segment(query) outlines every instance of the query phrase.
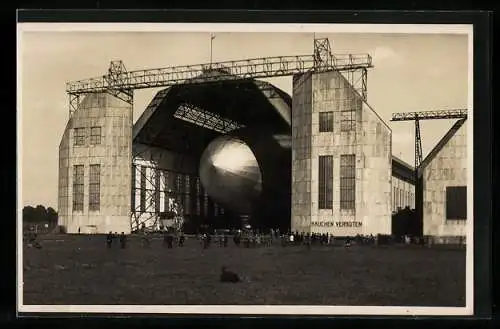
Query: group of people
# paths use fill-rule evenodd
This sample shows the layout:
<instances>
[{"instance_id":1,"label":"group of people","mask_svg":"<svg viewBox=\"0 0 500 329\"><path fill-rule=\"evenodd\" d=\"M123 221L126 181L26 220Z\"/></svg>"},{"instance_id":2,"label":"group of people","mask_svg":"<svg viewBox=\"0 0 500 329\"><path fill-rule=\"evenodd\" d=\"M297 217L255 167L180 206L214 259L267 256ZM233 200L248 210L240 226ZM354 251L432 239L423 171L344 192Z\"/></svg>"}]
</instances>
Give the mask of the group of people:
<instances>
[{"instance_id":1,"label":"group of people","mask_svg":"<svg viewBox=\"0 0 500 329\"><path fill-rule=\"evenodd\" d=\"M127 236L126 236L123 231L119 236L116 231L114 234L110 231L106 236L106 244L108 249L112 248L112 246L114 242L116 239L117 237L119 240L120 246L123 250L124 249L126 248L127 240Z\"/></svg>"},{"instance_id":2,"label":"group of people","mask_svg":"<svg viewBox=\"0 0 500 329\"><path fill-rule=\"evenodd\" d=\"M279 229L273 230L272 228L268 233L257 231L259 230L248 230L234 234L232 240L237 247L251 248L260 247L271 247L276 241L280 242L281 246L293 246L304 245L308 246L315 245L324 245L333 244L335 238L327 233L325 234L290 232L281 235ZM213 235L205 233L198 235L197 237L204 249L208 248L212 242L221 247L227 247L229 238L227 234L215 234ZM345 246L348 247L351 245L351 240L345 240Z\"/></svg>"},{"instance_id":3,"label":"group of people","mask_svg":"<svg viewBox=\"0 0 500 329\"><path fill-rule=\"evenodd\" d=\"M182 232L178 234L170 233L172 232L165 231L163 234L163 246L171 250L176 243L181 248L184 244L185 240L185 236ZM125 249L128 243L127 236L123 232L119 235L110 231L106 236L106 240L107 248L111 248L117 238L121 249ZM151 243L151 237L146 230L140 231L141 237L141 243L143 247L150 247Z\"/></svg>"},{"instance_id":4,"label":"group of people","mask_svg":"<svg viewBox=\"0 0 500 329\"><path fill-rule=\"evenodd\" d=\"M24 241L28 244L26 245L30 248L35 247L33 248L41 249L42 247L40 243L38 242L37 238L37 234L34 230L30 229L29 231L24 234Z\"/></svg>"}]
</instances>

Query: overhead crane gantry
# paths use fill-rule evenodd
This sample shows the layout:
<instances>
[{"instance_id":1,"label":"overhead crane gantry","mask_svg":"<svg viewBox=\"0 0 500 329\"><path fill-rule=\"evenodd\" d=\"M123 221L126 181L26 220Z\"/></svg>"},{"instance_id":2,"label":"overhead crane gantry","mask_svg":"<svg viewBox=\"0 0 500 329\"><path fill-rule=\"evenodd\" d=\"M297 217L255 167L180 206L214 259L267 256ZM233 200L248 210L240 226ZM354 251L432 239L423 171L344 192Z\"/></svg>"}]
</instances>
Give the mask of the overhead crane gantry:
<instances>
[{"instance_id":1,"label":"overhead crane gantry","mask_svg":"<svg viewBox=\"0 0 500 329\"><path fill-rule=\"evenodd\" d=\"M122 61L111 61L107 74L102 76L67 83L66 90L69 96L70 117L79 105L81 96L91 93L109 93L132 105L133 101L133 90L138 89L167 87L179 84L247 79L279 77L310 72L318 72L341 71L347 74L349 81L365 100L367 96L367 69L373 67L371 55L367 54L348 54L336 55L332 54L328 38L314 38L314 53L309 55L269 57L191 65L131 71L127 71ZM206 72L215 71L222 73L212 77L204 76L202 81L194 79Z\"/></svg>"},{"instance_id":2,"label":"overhead crane gantry","mask_svg":"<svg viewBox=\"0 0 500 329\"><path fill-rule=\"evenodd\" d=\"M411 112L393 113L392 116L391 121L415 121L415 175L417 175L418 170L423 160L422 147L420 129L420 120L452 119L460 119L467 118L467 109L452 109L450 110L424 111L416 112Z\"/></svg>"}]
</instances>

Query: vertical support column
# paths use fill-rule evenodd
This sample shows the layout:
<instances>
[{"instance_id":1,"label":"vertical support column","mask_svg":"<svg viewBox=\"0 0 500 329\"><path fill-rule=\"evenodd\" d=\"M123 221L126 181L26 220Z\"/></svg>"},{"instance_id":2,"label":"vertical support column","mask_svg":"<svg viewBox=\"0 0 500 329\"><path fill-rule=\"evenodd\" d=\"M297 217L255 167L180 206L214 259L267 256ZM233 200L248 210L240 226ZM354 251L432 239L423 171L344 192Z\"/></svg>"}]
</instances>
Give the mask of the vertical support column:
<instances>
[{"instance_id":1,"label":"vertical support column","mask_svg":"<svg viewBox=\"0 0 500 329\"><path fill-rule=\"evenodd\" d=\"M310 232L311 228L311 166L312 112L313 93L312 86L312 72L293 76L292 118L292 180L291 184L292 188L291 195L291 230L295 231Z\"/></svg>"}]
</instances>

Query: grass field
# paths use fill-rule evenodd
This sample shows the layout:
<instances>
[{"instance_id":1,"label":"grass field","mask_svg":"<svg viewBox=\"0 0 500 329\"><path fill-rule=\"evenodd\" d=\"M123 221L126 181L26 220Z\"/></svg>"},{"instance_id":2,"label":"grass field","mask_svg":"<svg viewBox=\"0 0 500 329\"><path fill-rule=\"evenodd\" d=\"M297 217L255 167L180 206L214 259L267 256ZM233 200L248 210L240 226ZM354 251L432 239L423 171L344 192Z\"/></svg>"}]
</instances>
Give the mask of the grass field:
<instances>
[{"instance_id":1,"label":"grass field","mask_svg":"<svg viewBox=\"0 0 500 329\"><path fill-rule=\"evenodd\" d=\"M60 236L40 237L43 249L24 248L24 304L202 304L352 305L409 306L465 306L465 250L445 248L428 248L420 246L353 246L349 249L329 246L314 246L309 250L302 246L284 247L277 245L270 248L236 248L231 240L227 248L212 246L204 251L195 239L188 239L184 248L164 249L161 240L153 240L150 248L142 248L139 238L130 238L126 249L119 249L117 245L107 250L104 236ZM246 282L233 284L218 282L222 264L246 278Z\"/></svg>"}]
</instances>

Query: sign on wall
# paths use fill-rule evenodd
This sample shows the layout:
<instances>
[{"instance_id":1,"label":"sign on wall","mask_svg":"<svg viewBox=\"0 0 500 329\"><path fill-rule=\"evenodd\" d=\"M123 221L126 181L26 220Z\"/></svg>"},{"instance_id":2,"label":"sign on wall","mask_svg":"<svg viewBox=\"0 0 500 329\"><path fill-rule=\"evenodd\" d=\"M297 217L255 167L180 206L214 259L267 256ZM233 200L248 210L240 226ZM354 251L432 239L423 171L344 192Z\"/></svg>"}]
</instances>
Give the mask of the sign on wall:
<instances>
[{"instance_id":1,"label":"sign on wall","mask_svg":"<svg viewBox=\"0 0 500 329\"><path fill-rule=\"evenodd\" d=\"M319 227L336 227L340 228L345 227L360 227L362 226L362 222L356 221L341 221L327 222L313 221L310 226Z\"/></svg>"}]
</instances>

